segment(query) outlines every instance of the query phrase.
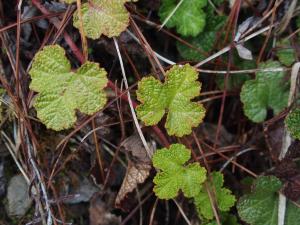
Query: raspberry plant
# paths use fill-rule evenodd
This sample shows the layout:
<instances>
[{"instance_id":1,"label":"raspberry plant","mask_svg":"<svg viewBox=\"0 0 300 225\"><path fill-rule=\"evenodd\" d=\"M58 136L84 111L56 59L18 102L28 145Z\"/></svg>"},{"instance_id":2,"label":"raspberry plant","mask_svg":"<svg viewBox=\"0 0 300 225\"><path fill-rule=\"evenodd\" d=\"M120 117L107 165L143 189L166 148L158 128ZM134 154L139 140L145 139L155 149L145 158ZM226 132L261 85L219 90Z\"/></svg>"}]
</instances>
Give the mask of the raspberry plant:
<instances>
[{"instance_id":1,"label":"raspberry plant","mask_svg":"<svg viewBox=\"0 0 300 225\"><path fill-rule=\"evenodd\" d=\"M174 66L166 72L165 82L163 83L153 77L144 78L138 83L137 98L142 104L137 107L137 116L147 125L155 125L160 121L167 111L167 117L165 126L169 135L175 135L180 137L191 133L191 128L199 125L205 115L205 110L201 104L194 102L190 100L200 95L201 83L197 81L198 77L198 74L194 68L187 64L183 66Z\"/></svg>"},{"instance_id":2,"label":"raspberry plant","mask_svg":"<svg viewBox=\"0 0 300 225\"><path fill-rule=\"evenodd\" d=\"M75 73L71 71L71 67L70 63L66 57L63 49L57 45L52 46L47 46L34 57L33 63L29 73L31 76L32 81L30 85L31 89L39 93L36 98L34 105L37 111L37 116L47 127L57 131L69 128L76 122L75 109L90 115L102 109L106 103L106 95L103 89L107 84L106 71L96 63L91 62L87 62L80 67Z\"/></svg>"},{"instance_id":3,"label":"raspberry plant","mask_svg":"<svg viewBox=\"0 0 300 225\"><path fill-rule=\"evenodd\" d=\"M154 191L157 196L162 199L169 199L177 196L180 189L186 197L194 199L194 203L197 209L199 216L204 218L204 220L211 221L214 217L213 212L208 194L203 184L206 182L210 192L215 194L216 202L221 212L228 212L235 202L235 198L228 189L223 187L223 175L219 172L213 172L211 175L212 184L206 177L206 170L197 163L187 163L191 156L191 151L181 144L173 144L168 149L164 148L156 151L152 159L154 167L160 170L156 175L153 181L155 184Z\"/></svg>"},{"instance_id":4,"label":"raspberry plant","mask_svg":"<svg viewBox=\"0 0 300 225\"><path fill-rule=\"evenodd\" d=\"M152 161L157 172L153 180L155 195L161 199L170 199L175 198L181 193L193 202L202 224L207 225L217 224L215 215L220 216L222 224L238 224L237 218L229 212L237 200L230 190L224 187L224 178L222 173L218 172L207 173L206 169L197 162L191 162L191 151L183 145L175 142L184 143L185 139L180 137L192 134L192 129L198 127L203 120L206 112L203 106L199 102L201 87L197 70L189 64L183 65L173 65L166 73L162 81L151 76L142 78L138 83L136 94L137 99L140 103L136 108L137 117L147 126L157 125L161 120L164 124L167 132L174 144L156 151L153 156ZM78 70L72 70L70 62L66 57L63 48L58 45L51 45L46 47L35 55L30 72L31 79L30 90L37 92L34 102L34 106L37 112L37 116L46 127L58 131L70 128L74 125L77 119L76 112L92 115L105 107L107 99L104 89L108 82L106 71L96 63L87 61ZM209 53L215 52L216 42L225 35L222 29L227 20L227 16L219 15L214 8L223 4L223 0L213 0L209 2L205 0L163 0L158 13L162 22L167 21L166 26L175 29L184 39L204 52L196 51L179 42L172 47L177 47L181 58L198 61L205 59ZM260 71L264 69L290 67L296 60L296 52L292 49L291 42L287 39L276 43L276 50L273 59L259 64L255 79L250 80L248 73L242 77L229 77L226 91L239 90L243 84L240 96L243 106L245 115L252 121L257 123L262 122L266 119L268 110L272 109L276 116L287 106L287 99L289 92L289 85L286 74L281 71ZM98 39L103 35L110 37L118 36L127 29L129 22L128 2L136 2L128 0L90 0L82 2L82 7L74 13L73 24L78 30L83 23L84 35L92 39ZM278 178L271 176L263 176L256 179L251 192L242 196L239 200L237 206L240 219L252 225L277 225L278 201L278 192L282 190L283 184ZM300 109L298 108L290 112L284 121L293 138L300 139L299 122ZM297 217L299 210L292 202L288 200L285 221L287 225L295 225L300 223ZM242 69L253 68L253 64L239 60L236 64ZM224 79L216 79L215 83L219 89L224 89ZM147 172L142 181L135 183L131 191L140 183L146 179L149 173L150 165L146 164ZM68 4L76 3L76 0L60 0ZM79 22L79 10L83 16ZM134 167L138 172L138 167Z\"/></svg>"}]
</instances>

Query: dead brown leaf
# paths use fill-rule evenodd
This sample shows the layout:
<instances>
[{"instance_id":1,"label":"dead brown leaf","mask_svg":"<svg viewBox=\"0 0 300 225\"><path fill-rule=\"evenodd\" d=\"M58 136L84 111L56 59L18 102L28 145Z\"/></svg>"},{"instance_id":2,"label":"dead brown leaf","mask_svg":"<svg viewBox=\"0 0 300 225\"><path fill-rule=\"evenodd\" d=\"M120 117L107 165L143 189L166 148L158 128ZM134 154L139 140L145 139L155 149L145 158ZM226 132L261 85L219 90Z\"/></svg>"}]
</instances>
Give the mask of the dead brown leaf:
<instances>
[{"instance_id":1,"label":"dead brown leaf","mask_svg":"<svg viewBox=\"0 0 300 225\"><path fill-rule=\"evenodd\" d=\"M151 169L151 165L145 163L141 163L137 164L129 163L126 174L121 187L116 198L115 203L116 207L120 206L121 202L125 197L128 193L132 192L137 186L137 185L142 183L146 180L149 175Z\"/></svg>"}]
</instances>

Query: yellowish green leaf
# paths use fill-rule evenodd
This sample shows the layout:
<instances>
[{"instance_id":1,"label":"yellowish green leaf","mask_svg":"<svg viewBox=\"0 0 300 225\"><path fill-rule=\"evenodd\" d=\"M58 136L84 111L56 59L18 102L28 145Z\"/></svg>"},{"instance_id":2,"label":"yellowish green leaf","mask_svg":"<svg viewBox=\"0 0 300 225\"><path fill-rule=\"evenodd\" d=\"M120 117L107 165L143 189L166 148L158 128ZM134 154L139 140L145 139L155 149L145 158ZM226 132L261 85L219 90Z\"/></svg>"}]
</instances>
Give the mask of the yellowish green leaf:
<instances>
[{"instance_id":1,"label":"yellowish green leaf","mask_svg":"<svg viewBox=\"0 0 300 225\"><path fill-rule=\"evenodd\" d=\"M175 65L168 71L166 73L165 83L162 83L153 77L144 78L138 83L137 98L142 104L137 107L137 112L138 118L142 120L147 125L153 125L158 123L167 111L167 117L165 126L169 135L175 135L180 137L191 133L191 128L199 125L205 115L205 108L200 104L190 100L200 95L201 83L197 81L198 77L198 73L193 67L188 64L183 66Z\"/></svg>"},{"instance_id":2,"label":"yellowish green leaf","mask_svg":"<svg viewBox=\"0 0 300 225\"><path fill-rule=\"evenodd\" d=\"M103 108L106 103L106 95L103 89L107 84L106 71L99 67L98 63L87 62L80 67L76 72L71 71L71 66L65 55L64 49L57 45L45 47L42 51L38 52L34 58L30 73L32 81L29 88L39 93L38 94L34 105L37 111L38 118L49 128L56 130L61 130L69 128L76 122L75 108L79 110L83 113L90 114L94 113Z\"/></svg>"}]
</instances>

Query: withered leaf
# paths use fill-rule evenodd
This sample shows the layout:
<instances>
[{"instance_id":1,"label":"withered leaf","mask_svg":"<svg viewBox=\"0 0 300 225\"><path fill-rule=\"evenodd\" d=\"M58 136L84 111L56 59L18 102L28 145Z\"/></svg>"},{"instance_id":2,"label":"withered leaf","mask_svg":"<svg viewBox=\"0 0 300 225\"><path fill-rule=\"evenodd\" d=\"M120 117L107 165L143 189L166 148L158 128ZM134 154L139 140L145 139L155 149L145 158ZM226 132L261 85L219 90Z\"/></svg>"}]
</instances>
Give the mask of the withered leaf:
<instances>
[{"instance_id":1,"label":"withered leaf","mask_svg":"<svg viewBox=\"0 0 300 225\"><path fill-rule=\"evenodd\" d=\"M124 178L123 182L117 196L115 201L115 205L118 207L127 194L133 191L137 186L139 184L143 183L147 178L151 169L151 165L145 163L141 163L137 164L129 163L126 174Z\"/></svg>"}]
</instances>

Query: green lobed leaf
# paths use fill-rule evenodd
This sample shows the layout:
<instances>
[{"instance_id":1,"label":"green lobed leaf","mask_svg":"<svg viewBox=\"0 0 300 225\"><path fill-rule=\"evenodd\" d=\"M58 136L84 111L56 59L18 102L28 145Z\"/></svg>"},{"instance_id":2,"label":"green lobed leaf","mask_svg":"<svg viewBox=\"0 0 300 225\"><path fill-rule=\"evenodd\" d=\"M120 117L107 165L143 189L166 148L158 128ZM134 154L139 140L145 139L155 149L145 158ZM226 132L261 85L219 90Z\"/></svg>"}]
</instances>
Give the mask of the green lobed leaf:
<instances>
[{"instance_id":1,"label":"green lobed leaf","mask_svg":"<svg viewBox=\"0 0 300 225\"><path fill-rule=\"evenodd\" d=\"M203 31L205 25L206 15L202 8L207 5L207 0L183 0L182 4L178 7L176 11L170 18L166 24L167 27L170 28L175 27L178 33L184 36L196 36ZM162 0L162 2L159 10L159 14L161 21L163 21L168 18L179 2L180 1L174 0Z\"/></svg>"},{"instance_id":2,"label":"green lobed leaf","mask_svg":"<svg viewBox=\"0 0 300 225\"><path fill-rule=\"evenodd\" d=\"M249 80L245 82L242 88L240 96L243 103L243 107L245 115L254 122L262 122L266 119L267 111L269 108L273 109L275 115L280 112L286 107L288 98L289 91L289 84L283 80L284 76L284 72L257 72L255 80ZM273 61L267 61L269 62L259 64L259 68L263 69L266 68L280 68L281 66L279 62Z\"/></svg>"},{"instance_id":3,"label":"green lobed leaf","mask_svg":"<svg viewBox=\"0 0 300 225\"><path fill-rule=\"evenodd\" d=\"M209 184L210 192L215 194L215 198L218 209L222 212L226 212L230 210L230 208L234 205L236 200L234 195L232 195L230 190L226 188L223 187L224 180L223 178L223 174L219 172L214 172L211 174L212 182L211 187ZM212 209L209 196L204 186L203 186L200 191L194 198L194 203L196 206L199 215L201 215L206 219L210 220L214 218L213 209Z\"/></svg>"},{"instance_id":4,"label":"green lobed leaf","mask_svg":"<svg viewBox=\"0 0 300 225\"><path fill-rule=\"evenodd\" d=\"M136 109L138 118L142 120L147 126L157 124L162 118L166 111L167 113L167 117L165 126L169 135L175 135L180 137L191 133L191 128L199 125L205 115L205 110L202 105L191 101L192 99L200 94L201 83L197 81L198 75L197 71L188 64L182 66L176 65L166 72L166 76L164 84L152 77L144 78L138 83L137 98L141 103Z\"/></svg>"},{"instance_id":5,"label":"green lobed leaf","mask_svg":"<svg viewBox=\"0 0 300 225\"><path fill-rule=\"evenodd\" d=\"M237 205L238 213L242 220L243 220L251 225L278 225L278 200L279 202L278 191L281 189L282 185L281 181L277 178L273 176L261 176L255 180L252 192L241 197ZM300 209L288 200L287 205L285 219L285 225L295 225L299 224L299 220L298 216L300 212Z\"/></svg>"},{"instance_id":6,"label":"green lobed leaf","mask_svg":"<svg viewBox=\"0 0 300 225\"><path fill-rule=\"evenodd\" d=\"M293 137L293 138L298 139L300 140L300 108L298 108L289 113L285 120L285 123L289 132L290 132Z\"/></svg>"},{"instance_id":7,"label":"green lobed leaf","mask_svg":"<svg viewBox=\"0 0 300 225\"><path fill-rule=\"evenodd\" d=\"M70 128L76 121L75 109L90 115L103 108L106 103L106 95L103 89L107 84L106 71L99 67L98 63L87 62L80 67L76 72L71 72L71 66L65 55L64 49L57 45L53 45L51 46L47 46L41 51L36 54L33 61L32 67L29 73L31 77L32 81L30 85L31 90L38 92L34 105L37 111L37 116L47 127L57 131Z\"/></svg>"},{"instance_id":8,"label":"green lobed leaf","mask_svg":"<svg viewBox=\"0 0 300 225\"><path fill-rule=\"evenodd\" d=\"M86 36L90 38L95 39L99 38L103 34L109 37L119 36L121 32L122 32L127 28L129 21L129 14L124 5L123 4L131 0L91 0L86 3L82 4L81 10L82 12L82 16L83 28ZM80 24L77 10L74 15L73 23L76 28L80 28Z\"/></svg>"},{"instance_id":9,"label":"green lobed leaf","mask_svg":"<svg viewBox=\"0 0 300 225\"><path fill-rule=\"evenodd\" d=\"M206 175L206 170L197 163L192 163L185 166L184 165L189 159L191 155L191 151L181 144L173 144L168 148L170 149L164 148L156 151L152 159L154 167L161 170L161 171L157 173L153 181L154 181L155 185L154 190L155 194L161 199L169 199L173 198L177 196L179 190L181 189L186 197L192 197L196 195L199 190L200 185L205 181Z\"/></svg>"}]
</instances>

